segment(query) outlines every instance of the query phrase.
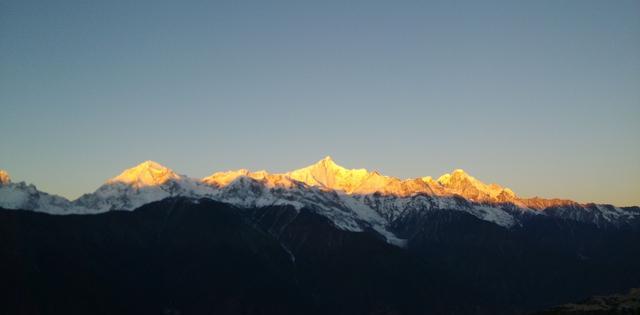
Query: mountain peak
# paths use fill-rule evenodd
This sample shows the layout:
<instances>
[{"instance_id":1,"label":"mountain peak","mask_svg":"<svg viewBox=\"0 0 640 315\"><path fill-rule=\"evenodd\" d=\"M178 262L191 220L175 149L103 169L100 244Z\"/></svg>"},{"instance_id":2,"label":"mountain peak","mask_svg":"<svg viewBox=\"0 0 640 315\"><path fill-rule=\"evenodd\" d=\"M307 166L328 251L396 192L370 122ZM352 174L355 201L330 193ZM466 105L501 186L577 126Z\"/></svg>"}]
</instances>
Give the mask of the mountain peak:
<instances>
[{"instance_id":1,"label":"mountain peak","mask_svg":"<svg viewBox=\"0 0 640 315\"><path fill-rule=\"evenodd\" d=\"M8 184L12 181L11 180L9 173L7 171L0 169L0 184Z\"/></svg>"},{"instance_id":2,"label":"mountain peak","mask_svg":"<svg viewBox=\"0 0 640 315\"><path fill-rule=\"evenodd\" d=\"M331 156L327 156L322 159L311 165L291 172L288 174L299 173L302 171L321 172L336 173L349 173L355 171L368 173L368 171L364 169L354 169L350 170L343 167L339 165L333 160Z\"/></svg>"},{"instance_id":3,"label":"mountain peak","mask_svg":"<svg viewBox=\"0 0 640 315\"><path fill-rule=\"evenodd\" d=\"M348 193L352 192L356 188L371 174L365 169L347 169L335 163L329 155L314 164L285 174L293 179L304 183L311 186L317 186L332 189L344 191Z\"/></svg>"},{"instance_id":4,"label":"mountain peak","mask_svg":"<svg viewBox=\"0 0 640 315\"><path fill-rule=\"evenodd\" d=\"M468 175L463 169L457 168L459 169L455 169L452 173L453 174L465 175L469 176Z\"/></svg>"},{"instance_id":5,"label":"mountain peak","mask_svg":"<svg viewBox=\"0 0 640 315\"><path fill-rule=\"evenodd\" d=\"M317 162L312 166L315 166L329 168L338 168L345 169L338 165L337 165L331 156L327 155L327 156Z\"/></svg>"},{"instance_id":6,"label":"mountain peak","mask_svg":"<svg viewBox=\"0 0 640 315\"><path fill-rule=\"evenodd\" d=\"M137 188L149 186L155 186L160 185L170 180L175 180L180 179L180 176L170 169L154 161L148 160L141 163L134 167L128 169L124 171L119 175L107 181L108 184L117 183L123 183Z\"/></svg>"},{"instance_id":7,"label":"mountain peak","mask_svg":"<svg viewBox=\"0 0 640 315\"><path fill-rule=\"evenodd\" d=\"M462 169L455 169L450 173L444 174L437 179L437 183L438 182L443 185L447 186L448 185L453 181L458 181L466 179L471 180L475 180L475 178L474 178L467 173Z\"/></svg>"},{"instance_id":8,"label":"mountain peak","mask_svg":"<svg viewBox=\"0 0 640 315\"><path fill-rule=\"evenodd\" d=\"M487 184L466 173L463 169L456 169L448 174L444 174L437 179L437 182L448 190L471 200L478 201L485 201L500 202L511 201L516 198L516 195L508 188L495 184Z\"/></svg>"}]
</instances>

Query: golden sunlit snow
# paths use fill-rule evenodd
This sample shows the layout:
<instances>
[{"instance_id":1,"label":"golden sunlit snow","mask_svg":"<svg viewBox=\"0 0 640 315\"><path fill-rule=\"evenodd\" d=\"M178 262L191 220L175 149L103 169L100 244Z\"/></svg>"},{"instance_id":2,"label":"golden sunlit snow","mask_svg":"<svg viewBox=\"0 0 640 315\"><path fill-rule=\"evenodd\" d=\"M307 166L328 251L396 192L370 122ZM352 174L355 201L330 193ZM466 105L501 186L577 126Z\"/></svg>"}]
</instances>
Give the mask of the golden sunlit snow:
<instances>
[{"instance_id":1,"label":"golden sunlit snow","mask_svg":"<svg viewBox=\"0 0 640 315\"><path fill-rule=\"evenodd\" d=\"M124 171L118 176L107 181L107 183L122 183L130 185L137 188L148 186L155 186L160 185L172 179L176 180L181 177L175 173L170 169L154 161L145 161L145 162Z\"/></svg>"},{"instance_id":2,"label":"golden sunlit snow","mask_svg":"<svg viewBox=\"0 0 640 315\"><path fill-rule=\"evenodd\" d=\"M4 184L12 182L11 181L9 174L4 170L0 169L0 184Z\"/></svg>"},{"instance_id":3,"label":"golden sunlit snow","mask_svg":"<svg viewBox=\"0 0 640 315\"><path fill-rule=\"evenodd\" d=\"M248 177L260 182L270 188L278 187L289 188L301 183L326 190L332 190L351 195L357 195L378 194L403 197L419 194L442 196L452 196L457 195L474 202L485 203L512 203L518 206L539 209L557 205L566 205L574 202L567 200L534 198L524 199L517 197L513 191L497 184L486 184L471 176L461 169L457 169L450 173L442 175L436 180L429 176L410 179L401 179L380 174L375 171L369 171L365 169L347 169L335 163L331 157L328 156L312 165L283 174L273 174L263 171L252 172L246 169L233 170L224 172L217 172L200 180L206 184L218 187L224 187L230 184L239 177ZM161 185L170 180L177 180L181 177L170 169L152 161L146 161L135 167L126 170L118 176L108 181L108 183L122 183L130 185L136 188Z\"/></svg>"}]
</instances>

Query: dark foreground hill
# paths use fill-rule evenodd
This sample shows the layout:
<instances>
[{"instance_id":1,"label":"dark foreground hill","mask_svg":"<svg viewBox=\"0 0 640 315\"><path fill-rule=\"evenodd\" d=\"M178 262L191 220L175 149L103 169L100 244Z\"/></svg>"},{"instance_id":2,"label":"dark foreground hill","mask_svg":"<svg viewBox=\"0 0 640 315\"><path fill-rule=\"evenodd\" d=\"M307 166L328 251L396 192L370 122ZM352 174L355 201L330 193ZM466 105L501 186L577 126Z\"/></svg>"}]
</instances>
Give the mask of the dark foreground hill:
<instances>
[{"instance_id":1,"label":"dark foreground hill","mask_svg":"<svg viewBox=\"0 0 640 315\"><path fill-rule=\"evenodd\" d=\"M635 315L640 314L640 288L635 288L624 294L616 294L604 296L594 296L579 302L564 304L536 314L537 315L575 315L579 314L590 315Z\"/></svg>"},{"instance_id":2,"label":"dark foreground hill","mask_svg":"<svg viewBox=\"0 0 640 315\"><path fill-rule=\"evenodd\" d=\"M299 212L290 206L244 209L204 199L195 202L184 198L173 198L149 204L134 211L113 211L97 215L56 216L26 211L0 210L0 314L512 314L525 313L594 295L619 291L640 286L640 234L635 226L605 229L583 223L546 217L531 217L521 226L509 229L483 221L463 212L442 210L417 213L394 226L396 234L409 240L405 249L391 245L374 231L350 232L338 229L326 218L306 209Z\"/></svg>"}]
</instances>

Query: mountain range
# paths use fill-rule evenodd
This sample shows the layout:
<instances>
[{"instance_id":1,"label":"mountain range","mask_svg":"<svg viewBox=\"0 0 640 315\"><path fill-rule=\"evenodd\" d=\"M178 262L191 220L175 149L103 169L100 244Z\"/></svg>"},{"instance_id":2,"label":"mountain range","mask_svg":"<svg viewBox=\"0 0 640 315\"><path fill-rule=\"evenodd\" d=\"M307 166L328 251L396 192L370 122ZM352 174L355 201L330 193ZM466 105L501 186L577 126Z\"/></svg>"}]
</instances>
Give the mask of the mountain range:
<instances>
[{"instance_id":1,"label":"mountain range","mask_svg":"<svg viewBox=\"0 0 640 315\"><path fill-rule=\"evenodd\" d=\"M339 228L351 231L360 231L372 227L391 242L401 245L403 241L389 230L393 223L416 211L451 209L468 213L480 219L505 227L518 226L525 217L543 215L591 223L601 227L626 225L640 217L639 207L619 207L594 203L584 204L564 199L520 198L511 189L495 184L486 184L459 169L435 179L429 176L409 179L400 179L364 169L347 169L336 164L329 155L313 165L282 174L274 174L264 171L253 172L244 169L214 173L208 177L197 179L182 175L156 162L146 161L108 180L94 192L86 194L73 201L37 190L35 186L22 183L12 183L8 173L0 170L0 207L8 209L25 209L53 214L84 214L99 213L112 210L132 210L148 203L170 197L206 198L246 208L279 205L291 205L298 209L307 207L328 218Z\"/></svg>"},{"instance_id":2,"label":"mountain range","mask_svg":"<svg viewBox=\"0 0 640 315\"><path fill-rule=\"evenodd\" d=\"M459 169L437 178L399 179L363 169L345 169L327 157L310 166L280 174L245 169L215 173L200 180L183 175L152 161L143 162L106 181L95 191L72 201L40 191L33 185L12 182L8 172L0 171L0 314L8 314L438 314L526 314L594 296L607 295L640 286L640 208L575 202L561 199L522 198L509 189L496 184L486 184Z\"/></svg>"}]
</instances>

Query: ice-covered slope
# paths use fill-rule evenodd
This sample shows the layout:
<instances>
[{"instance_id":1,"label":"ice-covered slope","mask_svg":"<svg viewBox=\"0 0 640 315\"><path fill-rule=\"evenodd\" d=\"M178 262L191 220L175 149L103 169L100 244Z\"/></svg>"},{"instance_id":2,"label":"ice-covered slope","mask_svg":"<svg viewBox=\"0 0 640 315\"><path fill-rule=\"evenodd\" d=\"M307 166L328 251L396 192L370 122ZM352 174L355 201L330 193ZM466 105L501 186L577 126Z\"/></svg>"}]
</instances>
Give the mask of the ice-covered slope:
<instances>
[{"instance_id":1,"label":"ice-covered slope","mask_svg":"<svg viewBox=\"0 0 640 315\"><path fill-rule=\"evenodd\" d=\"M161 200L165 198L174 196L205 197L209 195L209 187L196 180L176 173L172 170L156 162L146 161L136 166L128 169L117 176L107 181L93 193L85 194L72 203L78 209L93 209L98 211L119 210L132 210L150 202Z\"/></svg>"},{"instance_id":2,"label":"ice-covered slope","mask_svg":"<svg viewBox=\"0 0 640 315\"><path fill-rule=\"evenodd\" d=\"M67 213L72 208L70 202L65 198L45 193L40 191L33 185L28 185L23 182L13 183L8 173L4 170L0 170L0 207L7 209L27 209L37 211L59 213Z\"/></svg>"}]
</instances>

